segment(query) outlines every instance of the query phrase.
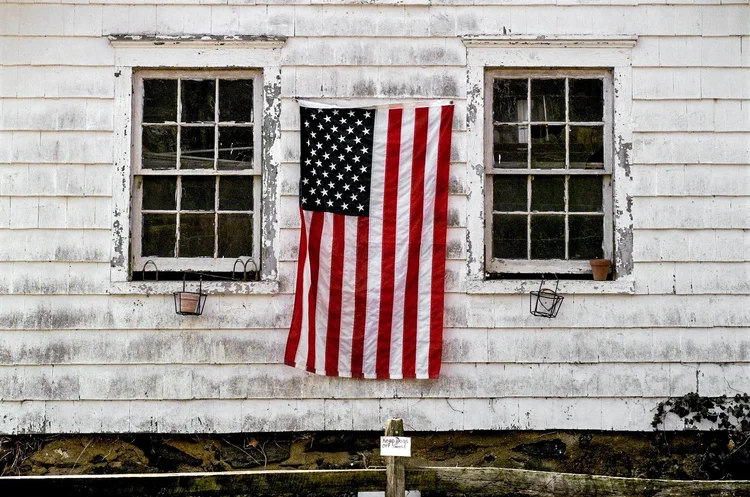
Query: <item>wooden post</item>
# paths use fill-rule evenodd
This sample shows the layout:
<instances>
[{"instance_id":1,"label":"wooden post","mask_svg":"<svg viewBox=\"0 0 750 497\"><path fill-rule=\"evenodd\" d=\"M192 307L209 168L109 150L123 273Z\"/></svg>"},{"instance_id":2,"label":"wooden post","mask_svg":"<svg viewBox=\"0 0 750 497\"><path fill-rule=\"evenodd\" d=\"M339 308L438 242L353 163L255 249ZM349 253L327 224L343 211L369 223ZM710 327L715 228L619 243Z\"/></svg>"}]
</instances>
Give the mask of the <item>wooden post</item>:
<instances>
[{"instance_id":1,"label":"wooden post","mask_svg":"<svg viewBox=\"0 0 750 497\"><path fill-rule=\"evenodd\" d=\"M405 497L405 471L403 457L386 456L386 488L385 497ZM385 436L404 436L403 419L389 419L386 425Z\"/></svg>"}]
</instances>

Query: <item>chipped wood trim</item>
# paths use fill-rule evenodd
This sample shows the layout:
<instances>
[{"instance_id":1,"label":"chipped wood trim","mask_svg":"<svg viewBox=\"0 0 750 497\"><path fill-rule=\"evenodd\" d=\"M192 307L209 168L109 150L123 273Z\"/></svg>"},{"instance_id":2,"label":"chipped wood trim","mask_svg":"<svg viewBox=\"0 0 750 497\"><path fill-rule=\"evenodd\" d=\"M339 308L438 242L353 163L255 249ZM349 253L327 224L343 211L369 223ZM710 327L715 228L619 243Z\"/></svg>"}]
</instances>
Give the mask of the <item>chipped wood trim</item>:
<instances>
[{"instance_id":1,"label":"chipped wood trim","mask_svg":"<svg viewBox=\"0 0 750 497\"><path fill-rule=\"evenodd\" d=\"M612 294L630 295L635 293L635 285L632 277L620 280L612 281L564 280L559 281L559 292L563 294L589 295ZM466 294L527 294L531 291L539 290L540 280L507 279L509 280L470 281L466 283L465 288Z\"/></svg>"},{"instance_id":2,"label":"chipped wood trim","mask_svg":"<svg viewBox=\"0 0 750 497\"><path fill-rule=\"evenodd\" d=\"M231 293L228 288L236 288L238 293L278 294L278 207L277 177L281 155L281 49L286 38L241 36L231 37L191 36L151 37L135 35L117 35L108 37L115 50L115 111L113 197L113 216L110 281L112 294L128 293L139 294L151 293L137 282L129 282L132 258L130 243L133 225L131 217L133 188L131 184L133 161L132 123L136 121L140 106L134 100L134 70L162 68L195 70L197 68L229 70L236 69L262 71L259 90L256 94L255 103L260 111L255 115L262 116L261 142L262 194L256 190L256 197L261 199L261 227L254 232L261 232L261 239L256 245L260 250L260 276L263 284L248 283L243 287L217 287L217 293ZM132 289L125 291L121 285L130 285ZM142 44L150 45L145 50Z\"/></svg>"},{"instance_id":3,"label":"chipped wood trim","mask_svg":"<svg viewBox=\"0 0 750 497\"><path fill-rule=\"evenodd\" d=\"M467 48L488 47L492 48L511 47L524 47L531 48L548 47L571 48L625 48L632 49L637 41L637 35L619 37L615 36L611 37L565 36L526 36L510 35L490 36L481 35L477 36L466 36L461 39Z\"/></svg>"},{"instance_id":4,"label":"chipped wood trim","mask_svg":"<svg viewBox=\"0 0 750 497\"><path fill-rule=\"evenodd\" d=\"M117 34L108 36L111 45L115 48L129 47L148 48L162 48L166 46L176 46L196 48L213 46L220 47L261 48L266 49L280 48L286 43L286 37L243 35L224 36L208 35L158 35L154 36L144 35Z\"/></svg>"},{"instance_id":5,"label":"chipped wood trim","mask_svg":"<svg viewBox=\"0 0 750 497\"><path fill-rule=\"evenodd\" d=\"M202 290L211 295L229 294L234 295L273 295L279 293L279 281L251 281L247 282L235 281L202 282ZM140 281L138 282L125 282L112 284L107 293L111 295L169 295L182 290L184 284L180 281Z\"/></svg>"},{"instance_id":6,"label":"chipped wood trim","mask_svg":"<svg viewBox=\"0 0 750 497\"><path fill-rule=\"evenodd\" d=\"M519 36L463 37L467 50L467 212L471 213L468 217L466 231L467 286L473 288L469 293L516 293L517 285L505 285L485 280L488 271L485 238L486 209L485 202L485 130L488 120L486 76L491 69L501 67L505 71L528 71L536 69L583 70L594 68L612 70L614 82L613 101L606 113L614 115L610 148L613 152L612 189L614 194L612 223L614 234L613 257L615 276L618 280L632 275L632 233L633 229L630 164L628 155L632 145L630 110L632 105L632 73L631 50L635 44L637 37L590 37L584 36L541 38ZM569 293L588 293L591 286L571 285ZM625 293L631 293L626 282Z\"/></svg>"}]
</instances>

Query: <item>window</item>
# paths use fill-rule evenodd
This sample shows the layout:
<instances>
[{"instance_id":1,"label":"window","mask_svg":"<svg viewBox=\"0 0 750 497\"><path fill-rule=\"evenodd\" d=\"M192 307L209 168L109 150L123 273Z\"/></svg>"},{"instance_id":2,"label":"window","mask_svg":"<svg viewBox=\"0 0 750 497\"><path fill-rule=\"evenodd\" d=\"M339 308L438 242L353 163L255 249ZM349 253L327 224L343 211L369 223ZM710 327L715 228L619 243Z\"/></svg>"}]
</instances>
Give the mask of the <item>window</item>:
<instances>
[{"instance_id":1,"label":"window","mask_svg":"<svg viewBox=\"0 0 750 497\"><path fill-rule=\"evenodd\" d=\"M134 74L134 99L132 184L133 188L132 221L132 273L135 280L142 276L145 262L154 261L161 274L187 270L224 274L232 272L234 263L238 258L254 260L256 269L260 266L261 200L260 133L256 110L261 108L260 73L252 71L139 71Z\"/></svg>"},{"instance_id":2,"label":"window","mask_svg":"<svg viewBox=\"0 0 750 497\"><path fill-rule=\"evenodd\" d=\"M590 273L589 259L613 256L612 209L613 121L611 72L602 70L570 70L493 70L487 72L485 91L485 200L486 204L485 241L486 272L492 276L550 273L577 275Z\"/></svg>"}]
</instances>

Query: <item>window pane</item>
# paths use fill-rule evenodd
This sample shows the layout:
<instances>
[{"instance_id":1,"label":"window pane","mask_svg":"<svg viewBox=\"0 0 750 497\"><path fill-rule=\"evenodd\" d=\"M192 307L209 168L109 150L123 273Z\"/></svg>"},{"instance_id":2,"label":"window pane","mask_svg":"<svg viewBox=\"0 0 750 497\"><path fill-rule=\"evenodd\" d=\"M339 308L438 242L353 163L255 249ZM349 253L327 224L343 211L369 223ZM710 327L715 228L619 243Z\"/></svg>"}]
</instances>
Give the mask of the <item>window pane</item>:
<instances>
[{"instance_id":1,"label":"window pane","mask_svg":"<svg viewBox=\"0 0 750 497\"><path fill-rule=\"evenodd\" d=\"M145 256L174 257L174 252L176 237L176 214L143 214L143 226L141 255Z\"/></svg>"},{"instance_id":2,"label":"window pane","mask_svg":"<svg viewBox=\"0 0 750 497\"><path fill-rule=\"evenodd\" d=\"M182 122L199 122L214 121L215 115L214 107L215 105L215 80L183 80L181 97L182 103Z\"/></svg>"},{"instance_id":3,"label":"window pane","mask_svg":"<svg viewBox=\"0 0 750 497\"><path fill-rule=\"evenodd\" d=\"M219 210L241 210L246 211L253 210L253 177L239 177L225 176L220 178L219 193Z\"/></svg>"},{"instance_id":4,"label":"window pane","mask_svg":"<svg viewBox=\"0 0 750 497\"><path fill-rule=\"evenodd\" d=\"M148 123L177 122L177 80L144 79L143 122Z\"/></svg>"},{"instance_id":5,"label":"window pane","mask_svg":"<svg viewBox=\"0 0 750 497\"><path fill-rule=\"evenodd\" d=\"M600 79L569 79L570 105L569 117L571 121L582 121L587 122L602 121L603 115L603 81Z\"/></svg>"},{"instance_id":6,"label":"window pane","mask_svg":"<svg viewBox=\"0 0 750 497\"><path fill-rule=\"evenodd\" d=\"M493 120L496 122L520 122L527 121L527 79L497 79L494 81L493 100Z\"/></svg>"},{"instance_id":7,"label":"window pane","mask_svg":"<svg viewBox=\"0 0 750 497\"><path fill-rule=\"evenodd\" d=\"M565 126L535 125L531 127L532 142L531 149L531 168L565 168Z\"/></svg>"},{"instance_id":8,"label":"window pane","mask_svg":"<svg viewBox=\"0 0 750 497\"><path fill-rule=\"evenodd\" d=\"M527 180L528 176L524 175L495 175L493 178L493 207L495 211L527 211Z\"/></svg>"},{"instance_id":9,"label":"window pane","mask_svg":"<svg viewBox=\"0 0 750 497\"><path fill-rule=\"evenodd\" d=\"M246 214L220 214L218 231L219 241L219 257L235 257L248 256L252 255L253 221L252 215Z\"/></svg>"},{"instance_id":10,"label":"window pane","mask_svg":"<svg viewBox=\"0 0 750 497\"><path fill-rule=\"evenodd\" d=\"M532 179L532 189L531 210L536 211L549 212L553 211L564 212L565 205L564 198L564 176L534 176Z\"/></svg>"},{"instance_id":11,"label":"window pane","mask_svg":"<svg viewBox=\"0 0 750 497\"><path fill-rule=\"evenodd\" d=\"M532 102L531 117L532 121L565 121L565 79L535 79L531 81L531 104Z\"/></svg>"},{"instance_id":12,"label":"window pane","mask_svg":"<svg viewBox=\"0 0 750 497\"><path fill-rule=\"evenodd\" d=\"M181 169L212 169L214 165L214 127L181 127L181 152L180 165Z\"/></svg>"},{"instance_id":13,"label":"window pane","mask_svg":"<svg viewBox=\"0 0 750 497\"><path fill-rule=\"evenodd\" d=\"M528 126L496 126L494 130L494 142L493 155L494 167L503 168L527 168L527 158Z\"/></svg>"},{"instance_id":14,"label":"window pane","mask_svg":"<svg viewBox=\"0 0 750 497\"><path fill-rule=\"evenodd\" d=\"M532 215L531 224L531 259L564 259L565 255L565 232L564 221L565 217L562 215Z\"/></svg>"},{"instance_id":15,"label":"window pane","mask_svg":"<svg viewBox=\"0 0 750 497\"><path fill-rule=\"evenodd\" d=\"M249 169L253 167L253 127L221 127L219 130L219 154L218 169Z\"/></svg>"},{"instance_id":16,"label":"window pane","mask_svg":"<svg viewBox=\"0 0 750 497\"><path fill-rule=\"evenodd\" d=\"M162 177L142 176L143 186L143 191L142 208L145 210L176 210L176 177Z\"/></svg>"},{"instance_id":17,"label":"window pane","mask_svg":"<svg viewBox=\"0 0 750 497\"><path fill-rule=\"evenodd\" d=\"M194 177L182 176L182 191L181 210L205 210L210 211L214 210L215 192L215 177Z\"/></svg>"},{"instance_id":18,"label":"window pane","mask_svg":"<svg viewBox=\"0 0 750 497\"><path fill-rule=\"evenodd\" d=\"M253 80L219 80L219 120L225 122L253 122Z\"/></svg>"},{"instance_id":19,"label":"window pane","mask_svg":"<svg viewBox=\"0 0 750 497\"><path fill-rule=\"evenodd\" d=\"M602 177L571 176L569 180L569 212L603 212L603 200Z\"/></svg>"},{"instance_id":20,"label":"window pane","mask_svg":"<svg viewBox=\"0 0 750 497\"><path fill-rule=\"evenodd\" d=\"M603 258L603 216L570 216L569 221L569 227L570 231L569 240L569 253L570 259L589 260L587 259Z\"/></svg>"},{"instance_id":21,"label":"window pane","mask_svg":"<svg viewBox=\"0 0 750 497\"><path fill-rule=\"evenodd\" d=\"M570 126L570 168L578 168L603 169L603 128L600 126L593 127L583 126Z\"/></svg>"},{"instance_id":22,"label":"window pane","mask_svg":"<svg viewBox=\"0 0 750 497\"><path fill-rule=\"evenodd\" d=\"M142 129L142 168L147 169L176 169L177 130L176 126L144 126Z\"/></svg>"},{"instance_id":23,"label":"window pane","mask_svg":"<svg viewBox=\"0 0 750 497\"><path fill-rule=\"evenodd\" d=\"M214 254L214 214L182 214L180 217L180 230L179 253L179 257L212 257Z\"/></svg>"},{"instance_id":24,"label":"window pane","mask_svg":"<svg viewBox=\"0 0 750 497\"><path fill-rule=\"evenodd\" d=\"M500 259L527 259L527 215L507 215L495 214L493 217L493 257Z\"/></svg>"}]
</instances>

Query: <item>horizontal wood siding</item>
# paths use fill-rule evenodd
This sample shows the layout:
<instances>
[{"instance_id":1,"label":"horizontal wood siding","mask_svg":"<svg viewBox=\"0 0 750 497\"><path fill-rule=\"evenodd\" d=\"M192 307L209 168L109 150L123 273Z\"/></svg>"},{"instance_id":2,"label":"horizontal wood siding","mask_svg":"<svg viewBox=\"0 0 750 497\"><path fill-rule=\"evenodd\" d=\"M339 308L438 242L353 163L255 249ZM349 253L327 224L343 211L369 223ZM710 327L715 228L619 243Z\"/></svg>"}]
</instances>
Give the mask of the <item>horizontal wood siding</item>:
<instances>
[{"instance_id":1,"label":"horizontal wood siding","mask_svg":"<svg viewBox=\"0 0 750 497\"><path fill-rule=\"evenodd\" d=\"M633 0L446 0L362 3L353 1L181 0L164 5L137 0L92 0L84 3L37 0L0 5L0 433L77 432L222 432L298 430L380 430L387 418L404 417L406 430L543 429L596 429L647 430L658 400L696 390L706 396L750 391L750 85L750 8L748 0L695 0L680 6ZM279 295L211 295L202 318L175 316L171 294L126 294L110 284L114 170L115 52L105 35L124 34L275 35L289 37L281 52L281 131L278 180ZM638 35L631 59L632 130L627 177L633 197L619 200L633 215L633 294L585 291L568 294L557 319L549 321L529 316L527 293L476 294L467 287L467 220L477 216L468 203L470 141L467 126L467 51L461 36L506 34L536 37ZM457 104L451 155L447 253L444 370L438 381L365 381L312 376L281 364L292 307L299 232L298 195L299 122L295 97L375 103L434 98L452 98Z\"/></svg>"}]
</instances>

